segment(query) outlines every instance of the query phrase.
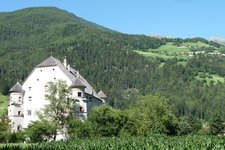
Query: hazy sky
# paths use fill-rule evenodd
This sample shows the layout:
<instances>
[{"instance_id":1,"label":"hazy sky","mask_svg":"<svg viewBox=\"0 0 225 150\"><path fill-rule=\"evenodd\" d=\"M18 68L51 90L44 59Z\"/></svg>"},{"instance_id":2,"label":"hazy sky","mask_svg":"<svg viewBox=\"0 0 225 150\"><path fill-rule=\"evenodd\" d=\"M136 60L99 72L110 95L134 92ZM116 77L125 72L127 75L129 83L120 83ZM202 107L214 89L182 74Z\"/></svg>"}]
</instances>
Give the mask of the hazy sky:
<instances>
[{"instance_id":1,"label":"hazy sky","mask_svg":"<svg viewBox=\"0 0 225 150\"><path fill-rule=\"evenodd\" d=\"M225 38L225 0L1 0L0 7L1 12L11 11L29 7L44 6L52 6L69 11L82 18L111 29L125 33L136 34L153 34L166 35L174 37L193 37L198 36L206 38L216 36Z\"/></svg>"}]
</instances>

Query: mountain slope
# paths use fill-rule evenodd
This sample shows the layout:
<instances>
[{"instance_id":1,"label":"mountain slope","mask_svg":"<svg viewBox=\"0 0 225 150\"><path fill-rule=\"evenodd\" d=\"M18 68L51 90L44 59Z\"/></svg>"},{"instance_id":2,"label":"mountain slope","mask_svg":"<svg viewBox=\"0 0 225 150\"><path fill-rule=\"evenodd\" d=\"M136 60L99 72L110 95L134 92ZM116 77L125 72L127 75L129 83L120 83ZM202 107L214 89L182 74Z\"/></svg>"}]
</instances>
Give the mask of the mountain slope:
<instances>
[{"instance_id":1,"label":"mountain slope","mask_svg":"<svg viewBox=\"0 0 225 150\"><path fill-rule=\"evenodd\" d=\"M123 34L105 28L84 20L74 15L60 9L49 7L39 8L29 8L7 13L0 13L0 93L7 95L10 87L18 81L23 82L32 69L39 63L48 57L52 51L53 56L61 60L66 55L71 66L79 71L97 91L103 90L109 98L108 103L120 109L124 109L134 102L138 96L146 94L158 94L164 96L168 99L168 103L176 115L181 116L193 115L202 119L209 119L214 110L221 111L224 119L225 113L223 110L225 95L225 84L219 81L215 83L211 82L206 84L206 79L219 75L221 79L225 77L225 58L218 56L208 56L202 55L193 57L183 65L179 64L175 58L164 60L164 66L160 65L161 61L145 57L137 54L132 50L138 50L145 51L154 49L160 52L162 47L168 46L168 41L178 45L184 41L200 41L207 44L211 44L219 48L221 47L204 39L159 39L142 35L131 35ZM195 77L201 74L207 75L207 78L198 81Z\"/></svg>"},{"instance_id":2,"label":"mountain slope","mask_svg":"<svg viewBox=\"0 0 225 150\"><path fill-rule=\"evenodd\" d=\"M74 15L60 9L49 7L40 7L35 8L29 8L12 12L0 14L0 92L6 94L9 89L15 82L17 80L23 81L34 66L47 57L52 53L56 57L60 59L67 55L69 62L85 76L92 85L96 85L97 90L104 89L106 84L105 81L110 82L110 88L127 88L137 86L142 87L141 83L132 79L118 79L121 77L115 77L111 82L110 77L102 74L116 74L120 73L121 75L128 76L131 67L138 71L133 72L135 79L140 73L143 74L149 70L143 71L142 63L143 64L155 65L156 64L135 54L126 50L137 48L141 49L150 48L156 48L164 44L163 40L158 39L141 35L128 35L113 31L84 20ZM118 85L115 85L114 81L119 81ZM115 92L109 91L109 95Z\"/></svg>"}]
</instances>

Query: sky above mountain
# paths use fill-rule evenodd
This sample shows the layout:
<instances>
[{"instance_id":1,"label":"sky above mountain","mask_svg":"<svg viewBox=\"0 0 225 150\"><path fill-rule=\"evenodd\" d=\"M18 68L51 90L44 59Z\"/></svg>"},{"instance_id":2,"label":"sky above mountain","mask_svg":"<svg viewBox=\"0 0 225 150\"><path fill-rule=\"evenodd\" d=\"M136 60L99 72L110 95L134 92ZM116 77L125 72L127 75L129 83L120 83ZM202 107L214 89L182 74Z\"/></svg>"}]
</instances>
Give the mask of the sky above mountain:
<instances>
[{"instance_id":1,"label":"sky above mountain","mask_svg":"<svg viewBox=\"0 0 225 150\"><path fill-rule=\"evenodd\" d=\"M221 37L225 38L225 18L224 20L225 12L225 0L3 0L0 5L0 12L7 12L29 7L46 6L51 6L63 9L87 20L103 26L120 32L132 34L161 35L165 36L186 38L189 37L202 37L206 38L215 37Z\"/></svg>"}]
</instances>

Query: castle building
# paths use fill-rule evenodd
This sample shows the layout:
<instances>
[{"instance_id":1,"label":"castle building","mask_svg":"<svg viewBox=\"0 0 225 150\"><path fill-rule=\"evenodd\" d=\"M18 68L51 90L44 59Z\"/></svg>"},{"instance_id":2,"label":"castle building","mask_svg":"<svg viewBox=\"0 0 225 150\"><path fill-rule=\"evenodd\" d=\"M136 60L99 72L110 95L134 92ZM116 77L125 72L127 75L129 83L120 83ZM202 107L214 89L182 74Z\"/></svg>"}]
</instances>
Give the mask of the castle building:
<instances>
[{"instance_id":1,"label":"castle building","mask_svg":"<svg viewBox=\"0 0 225 150\"><path fill-rule=\"evenodd\" d=\"M98 94L92 87L79 73L79 72L68 65L66 57L62 63L57 59L51 56L36 66L30 74L26 79L22 85L18 82L10 89L9 94L10 92L10 97L8 109L8 117L11 121L12 131L17 131L28 127L28 124L39 119L37 113L46 105L50 103L46 95L46 91L49 82L56 82L59 80L65 81L67 85L71 87L72 91L72 98L78 106L78 110L75 110L77 115L82 119L86 119L88 113L92 108L92 107L100 105L105 102L106 96L101 90Z\"/></svg>"}]
</instances>

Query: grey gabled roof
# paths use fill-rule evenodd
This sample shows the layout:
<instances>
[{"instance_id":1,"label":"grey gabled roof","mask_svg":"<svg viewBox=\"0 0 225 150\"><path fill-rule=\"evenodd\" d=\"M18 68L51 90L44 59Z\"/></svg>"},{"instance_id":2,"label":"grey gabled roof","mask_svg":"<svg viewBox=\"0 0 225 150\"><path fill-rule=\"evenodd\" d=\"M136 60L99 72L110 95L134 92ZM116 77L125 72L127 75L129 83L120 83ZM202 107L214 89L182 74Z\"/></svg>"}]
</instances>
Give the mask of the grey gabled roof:
<instances>
[{"instance_id":1,"label":"grey gabled roof","mask_svg":"<svg viewBox=\"0 0 225 150\"><path fill-rule=\"evenodd\" d=\"M86 85L80 80L82 79L77 78L72 84L70 87L86 87Z\"/></svg>"},{"instance_id":2,"label":"grey gabled roof","mask_svg":"<svg viewBox=\"0 0 225 150\"><path fill-rule=\"evenodd\" d=\"M10 93L13 92L23 93L24 90L23 89L19 82L17 82L9 91Z\"/></svg>"},{"instance_id":3,"label":"grey gabled roof","mask_svg":"<svg viewBox=\"0 0 225 150\"><path fill-rule=\"evenodd\" d=\"M99 97L105 99L103 98L107 98L107 97L103 91L100 91L98 94Z\"/></svg>"},{"instance_id":4,"label":"grey gabled roof","mask_svg":"<svg viewBox=\"0 0 225 150\"><path fill-rule=\"evenodd\" d=\"M62 63L60 61L56 59L52 56L51 56L36 66L39 67L43 67L56 66L60 63Z\"/></svg>"},{"instance_id":5,"label":"grey gabled roof","mask_svg":"<svg viewBox=\"0 0 225 150\"><path fill-rule=\"evenodd\" d=\"M36 66L36 68L43 67L58 66L67 77L71 80L72 84L72 85L69 86L73 86L73 84L78 85L83 84L86 88L85 87L85 92L96 97L96 98L100 99L99 95L96 92L90 84L80 75L78 71L77 71L71 67L70 68L69 70L62 64L60 60L57 59L52 56L51 56ZM76 79L78 79L81 81L76 81ZM79 83L80 82L82 83Z\"/></svg>"}]
</instances>

